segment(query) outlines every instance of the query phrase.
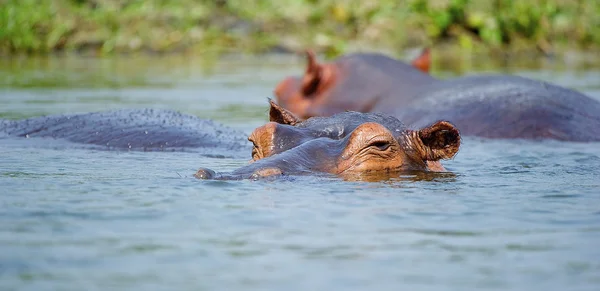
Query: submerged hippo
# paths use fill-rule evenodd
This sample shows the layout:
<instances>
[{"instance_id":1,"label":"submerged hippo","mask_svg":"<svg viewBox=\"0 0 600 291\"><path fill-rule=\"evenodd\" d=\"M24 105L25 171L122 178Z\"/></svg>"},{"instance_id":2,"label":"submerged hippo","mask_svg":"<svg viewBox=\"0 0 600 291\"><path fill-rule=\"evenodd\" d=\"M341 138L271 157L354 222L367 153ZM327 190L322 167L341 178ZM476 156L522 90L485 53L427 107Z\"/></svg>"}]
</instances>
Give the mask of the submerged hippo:
<instances>
[{"instance_id":1,"label":"submerged hippo","mask_svg":"<svg viewBox=\"0 0 600 291\"><path fill-rule=\"evenodd\" d=\"M356 178L365 175L381 174L390 177L409 171L446 171L438 160L453 158L458 151L460 144L460 133L451 123L444 121L436 122L419 130L410 130L396 118L382 114L351 112L340 113L329 117L316 117L302 121L289 112L271 101L270 122L254 131L248 139L255 145L252 153L253 163L227 174L220 174L208 169L200 169L195 176L204 179L234 179L257 178L278 175L287 175L325 173L336 175L345 178Z\"/></svg>"},{"instance_id":2,"label":"submerged hippo","mask_svg":"<svg viewBox=\"0 0 600 291\"><path fill-rule=\"evenodd\" d=\"M307 58L307 67L305 73L302 77L287 77L277 85L274 92L278 103L291 111L299 117L304 119L314 116L328 116L348 110L364 112L369 112L382 100L411 96L417 92L413 89L420 88L435 81L433 77L421 70L429 70L429 50L427 50L410 65L380 54L370 53L359 53L346 55L330 63L319 63L311 50L306 52ZM402 90L400 95L398 89Z\"/></svg>"},{"instance_id":3,"label":"submerged hippo","mask_svg":"<svg viewBox=\"0 0 600 291\"><path fill-rule=\"evenodd\" d=\"M407 65L384 56L372 54L356 54L341 58L332 63L320 64L309 54L307 70L302 78L287 78L278 84L274 92L280 105L302 118L314 116L327 116L347 110L363 112L378 112L393 115L411 126L420 127L439 119L449 120L461 130L461 134L493 138L551 139L570 141L600 141L600 102L576 91L547 83L520 77L503 75L469 76L446 80L438 80Z\"/></svg>"},{"instance_id":4,"label":"submerged hippo","mask_svg":"<svg viewBox=\"0 0 600 291\"><path fill-rule=\"evenodd\" d=\"M26 140L35 146L42 147L47 146L69 148L89 148L105 150L175 151L193 151L208 156L244 158L248 156L251 148L247 143L245 134L211 121L169 110L145 109L126 109L122 110L76 114L55 115L18 120L0 120L0 142ZM56 143L61 141L66 143Z\"/></svg>"}]
</instances>

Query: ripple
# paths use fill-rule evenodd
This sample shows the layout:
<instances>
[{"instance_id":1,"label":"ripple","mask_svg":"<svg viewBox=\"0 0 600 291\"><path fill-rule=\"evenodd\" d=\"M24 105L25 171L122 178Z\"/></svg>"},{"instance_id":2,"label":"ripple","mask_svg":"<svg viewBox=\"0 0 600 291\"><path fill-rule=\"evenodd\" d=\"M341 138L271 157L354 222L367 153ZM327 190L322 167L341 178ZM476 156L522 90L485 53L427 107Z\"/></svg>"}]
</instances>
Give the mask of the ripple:
<instances>
[{"instance_id":1,"label":"ripple","mask_svg":"<svg viewBox=\"0 0 600 291\"><path fill-rule=\"evenodd\" d=\"M412 230L416 233L418 233L430 235L447 236L454 237L472 237L484 235L482 233L469 231L465 231L443 230Z\"/></svg>"},{"instance_id":2,"label":"ripple","mask_svg":"<svg viewBox=\"0 0 600 291\"><path fill-rule=\"evenodd\" d=\"M205 180L207 181L202 181L202 184L208 186L209 186L217 188L228 188L235 187L238 185L234 182L225 180Z\"/></svg>"},{"instance_id":3,"label":"ripple","mask_svg":"<svg viewBox=\"0 0 600 291\"><path fill-rule=\"evenodd\" d=\"M582 197L582 195L574 194L551 194L547 195L544 195L540 197L543 198L556 199L565 198L575 198Z\"/></svg>"},{"instance_id":4,"label":"ripple","mask_svg":"<svg viewBox=\"0 0 600 291\"><path fill-rule=\"evenodd\" d=\"M30 141L0 140L0 289L76 289L317 290L391 290L395 289L462 290L501 289L530 290L596 290L598 285L600 231L598 201L600 147L594 144L492 140L466 137L458 157L443 163L450 173L404 173L395 177L373 176L372 182L347 181L329 176L286 176L279 179L252 181L202 181L190 178L199 166L225 172L247 164L248 160L190 153L110 152L83 149L65 150L71 146L48 142L47 149L31 148ZM5 89L0 114L15 117L62 113L96 111L100 108L159 107L181 110L208 118L215 117L247 133L265 122L264 94L287 73L297 73L290 59L271 71L261 58L253 67L246 67L237 59L228 64L227 74L213 76L197 73L171 83L173 88L147 88L125 87L120 89L84 88L77 78L77 91L67 88ZM130 69L126 58L103 63L111 78L123 69ZM178 72L197 71L186 56L172 68ZM224 86L233 75L248 85L245 90ZM60 61L54 68L40 68L49 74L69 69L69 60ZM87 59L76 64L78 68L93 68L106 59ZM156 69L131 74L137 76L155 75L165 79L164 70ZM25 100L48 100L42 103L29 103ZM234 114L228 104L237 104ZM119 103L98 103L102 99ZM160 59L151 61L161 68Z\"/></svg>"},{"instance_id":5,"label":"ripple","mask_svg":"<svg viewBox=\"0 0 600 291\"><path fill-rule=\"evenodd\" d=\"M124 254L138 253L142 254L147 253L152 253L159 252L167 250L174 251L180 249L172 245L159 244L147 243L142 243L144 244L139 244L131 245L124 247L120 248L120 249L119 253Z\"/></svg>"},{"instance_id":6,"label":"ripple","mask_svg":"<svg viewBox=\"0 0 600 291\"><path fill-rule=\"evenodd\" d=\"M232 256L233 257L241 257L239 258L250 257L261 256L266 254L269 252L266 250L260 250L256 249L258 250L236 250L228 251L228 254Z\"/></svg>"},{"instance_id":7,"label":"ripple","mask_svg":"<svg viewBox=\"0 0 600 291\"><path fill-rule=\"evenodd\" d=\"M534 245L514 244L509 244L504 247L508 250L517 251L537 252L538 251L550 251L555 249L554 247L545 245Z\"/></svg>"}]
</instances>

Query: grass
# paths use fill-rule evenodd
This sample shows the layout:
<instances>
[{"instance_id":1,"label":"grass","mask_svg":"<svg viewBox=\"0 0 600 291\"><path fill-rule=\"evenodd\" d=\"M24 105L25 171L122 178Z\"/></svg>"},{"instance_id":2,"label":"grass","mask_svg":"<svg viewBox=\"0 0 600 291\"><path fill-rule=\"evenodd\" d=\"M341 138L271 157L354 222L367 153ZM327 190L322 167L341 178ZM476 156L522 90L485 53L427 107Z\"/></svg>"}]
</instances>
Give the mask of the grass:
<instances>
[{"instance_id":1,"label":"grass","mask_svg":"<svg viewBox=\"0 0 600 291\"><path fill-rule=\"evenodd\" d=\"M413 46L435 46L441 43L451 43L466 49L481 47L507 49L535 49L547 53L558 47L597 49L600 44L600 0L398 0L211 0L0 0L0 52L4 54L42 54L60 51L83 51L101 55L116 53L145 52L174 52L187 51L218 54L226 52L256 53L281 50L294 51L310 46L334 56L354 47L378 47L399 50Z\"/></svg>"}]
</instances>

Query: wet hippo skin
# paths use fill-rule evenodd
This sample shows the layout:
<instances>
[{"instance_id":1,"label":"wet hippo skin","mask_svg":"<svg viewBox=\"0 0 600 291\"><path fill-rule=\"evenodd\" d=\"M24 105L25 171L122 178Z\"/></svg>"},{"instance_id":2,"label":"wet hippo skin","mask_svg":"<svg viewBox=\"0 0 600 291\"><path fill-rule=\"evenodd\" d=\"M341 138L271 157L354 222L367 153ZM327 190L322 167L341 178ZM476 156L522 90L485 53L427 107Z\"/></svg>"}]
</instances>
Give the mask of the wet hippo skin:
<instances>
[{"instance_id":1,"label":"wet hippo skin","mask_svg":"<svg viewBox=\"0 0 600 291\"><path fill-rule=\"evenodd\" d=\"M66 141L61 147L69 149L89 148L103 150L176 151L190 151L213 157L248 158L252 152L252 163L229 174L220 174L203 168L195 176L199 178L228 179L257 178L284 175L311 174L332 174L348 179L370 177L393 177L408 171L429 172L445 171L439 160L454 157L460 145L459 131L451 123L440 121L423 127L419 130L410 130L396 118L380 114L346 112L330 117L317 117L303 121L272 101L269 113L270 122L258 128L247 139L244 134L210 121L168 110L132 109L89 113L45 116L19 120L0 120L0 143L5 143L15 139L29 141L33 146L44 147L51 141Z\"/></svg>"},{"instance_id":2,"label":"wet hippo skin","mask_svg":"<svg viewBox=\"0 0 600 291\"><path fill-rule=\"evenodd\" d=\"M391 101L379 103L372 111L388 113L395 116L412 126L418 127L427 124L433 120L442 119L452 121L460 130L463 135L497 138L548 139L582 142L600 141L600 102L576 91L547 83L516 76L489 75L491 76L470 76L436 82L415 95L412 102L404 106L394 108Z\"/></svg>"},{"instance_id":3,"label":"wet hippo skin","mask_svg":"<svg viewBox=\"0 0 600 291\"><path fill-rule=\"evenodd\" d=\"M469 76L445 80L438 80L412 67L384 56L373 54L352 54L330 63L319 64L314 57L309 55L307 70L302 78L286 78L274 89L278 103L300 117L327 116L348 110L363 112L379 112L393 115L412 127L419 127L440 119L449 120L458 127L463 135L493 138L550 139L585 142L600 140L600 102L576 91L540 81L515 76L501 75Z\"/></svg>"},{"instance_id":4,"label":"wet hippo skin","mask_svg":"<svg viewBox=\"0 0 600 291\"><path fill-rule=\"evenodd\" d=\"M76 114L53 115L19 120L0 120L0 140L10 138L29 138L42 145L48 138L67 141L73 143L66 147L80 147L84 145L93 145L95 149L108 150L172 151L192 151L211 156L248 157L251 149L245 134L211 121L173 111L152 109L126 109L113 111Z\"/></svg>"},{"instance_id":5,"label":"wet hippo skin","mask_svg":"<svg viewBox=\"0 0 600 291\"><path fill-rule=\"evenodd\" d=\"M315 117L302 121L271 101L270 118L271 122L254 130L249 139L254 147L252 153L253 163L229 173L217 173L209 169L200 169L195 176L202 179L235 179L258 178L283 175L320 174L332 174L346 179L383 178L397 177L402 173L413 171L428 172L440 172L445 171L439 160L451 158L457 153L460 145L460 133L450 122L439 121L418 130L410 130L396 118L382 114L351 112L340 113L329 117Z\"/></svg>"},{"instance_id":6,"label":"wet hippo skin","mask_svg":"<svg viewBox=\"0 0 600 291\"><path fill-rule=\"evenodd\" d=\"M430 75L413 66L380 54L370 53L362 53L350 54L339 58L333 62L320 64L312 52L307 50L307 68L303 77L287 77L277 85L274 92L278 103L303 119L314 116L327 116L348 110L364 112L369 112L382 100L395 99L400 105L406 102L417 93L420 88L435 81Z\"/></svg>"}]
</instances>

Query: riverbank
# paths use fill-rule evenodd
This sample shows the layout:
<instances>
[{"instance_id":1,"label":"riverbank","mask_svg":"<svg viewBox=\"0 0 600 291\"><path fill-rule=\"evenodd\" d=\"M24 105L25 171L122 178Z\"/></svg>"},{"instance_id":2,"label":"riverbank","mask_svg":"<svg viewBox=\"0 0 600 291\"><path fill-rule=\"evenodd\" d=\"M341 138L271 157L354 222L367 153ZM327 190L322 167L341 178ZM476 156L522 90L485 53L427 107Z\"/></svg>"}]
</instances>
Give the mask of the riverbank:
<instances>
[{"instance_id":1,"label":"riverbank","mask_svg":"<svg viewBox=\"0 0 600 291\"><path fill-rule=\"evenodd\" d=\"M533 0L528 2L515 0L483 0L479 1L459 0L354 1L330 0L235 1L229 0L212 1L172 0L161 1L109 0L7 0L0 8L0 53L5 54L44 54L56 52L79 52L96 55L123 53L158 53L183 52L221 54L234 53L293 52L310 47L331 56L359 48L375 47L387 50L400 51L410 47L452 46L467 50L539 51L547 55L560 48L594 50L600 46L600 17L600 1Z\"/></svg>"}]
</instances>

